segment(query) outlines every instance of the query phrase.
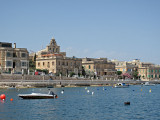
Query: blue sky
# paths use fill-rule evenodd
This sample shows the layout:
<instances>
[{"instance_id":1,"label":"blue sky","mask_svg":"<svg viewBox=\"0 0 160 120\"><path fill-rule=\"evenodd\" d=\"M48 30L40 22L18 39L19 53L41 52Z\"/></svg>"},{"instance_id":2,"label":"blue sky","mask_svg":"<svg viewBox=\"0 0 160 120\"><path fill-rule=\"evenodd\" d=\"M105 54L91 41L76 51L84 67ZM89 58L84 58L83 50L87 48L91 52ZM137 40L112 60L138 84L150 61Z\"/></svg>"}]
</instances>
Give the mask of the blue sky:
<instances>
[{"instance_id":1,"label":"blue sky","mask_svg":"<svg viewBox=\"0 0 160 120\"><path fill-rule=\"evenodd\" d=\"M143 62L151 62L156 64L160 64L160 54L159 56L160 46L160 0L0 0L0 42L6 42L17 43L17 48L27 48L30 53L30 50L35 51L35 52L44 48L49 44L51 38L53 37L57 40L57 44L61 46L61 51L67 52L67 56L74 56L82 58L85 57L99 58L100 57L106 57L111 60L112 59L116 59L124 61L130 61L134 59L139 59Z\"/></svg>"}]
</instances>

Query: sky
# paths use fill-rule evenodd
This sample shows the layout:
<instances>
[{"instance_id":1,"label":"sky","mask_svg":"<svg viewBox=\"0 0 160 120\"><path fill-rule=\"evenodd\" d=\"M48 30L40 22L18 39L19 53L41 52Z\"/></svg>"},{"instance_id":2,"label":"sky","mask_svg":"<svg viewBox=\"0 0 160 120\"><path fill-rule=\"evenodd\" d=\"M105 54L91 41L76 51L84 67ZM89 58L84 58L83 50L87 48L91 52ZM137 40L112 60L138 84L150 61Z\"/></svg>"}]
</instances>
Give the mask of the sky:
<instances>
[{"instance_id":1,"label":"sky","mask_svg":"<svg viewBox=\"0 0 160 120\"><path fill-rule=\"evenodd\" d=\"M61 52L66 52L68 57L75 56L79 58L86 58L84 57L93 58L108 58L109 60L116 59L122 61L130 61L134 59L139 59L143 62L149 62L157 64L160 64L160 53L159 55L160 47L160 0L0 0L0 42L5 42L16 43L18 48L26 48L30 52L34 51L35 52L45 48L49 44L52 37L56 39L57 44L60 46Z\"/></svg>"}]
</instances>

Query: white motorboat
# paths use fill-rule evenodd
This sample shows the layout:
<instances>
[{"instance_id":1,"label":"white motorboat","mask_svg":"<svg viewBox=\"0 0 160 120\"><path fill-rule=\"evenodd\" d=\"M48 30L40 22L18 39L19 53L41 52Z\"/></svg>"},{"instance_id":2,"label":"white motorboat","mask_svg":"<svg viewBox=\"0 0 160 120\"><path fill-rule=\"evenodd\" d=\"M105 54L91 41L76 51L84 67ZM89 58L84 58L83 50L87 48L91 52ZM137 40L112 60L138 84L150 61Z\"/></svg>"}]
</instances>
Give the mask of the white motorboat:
<instances>
[{"instance_id":1,"label":"white motorboat","mask_svg":"<svg viewBox=\"0 0 160 120\"><path fill-rule=\"evenodd\" d=\"M24 99L52 99L57 98L59 97L55 94L48 94L36 93L33 93L29 94L18 94L18 96Z\"/></svg>"},{"instance_id":2,"label":"white motorboat","mask_svg":"<svg viewBox=\"0 0 160 120\"><path fill-rule=\"evenodd\" d=\"M148 86L154 86L156 84L152 84L148 82L144 82L146 83L143 85Z\"/></svg>"},{"instance_id":3,"label":"white motorboat","mask_svg":"<svg viewBox=\"0 0 160 120\"><path fill-rule=\"evenodd\" d=\"M130 86L125 84L126 83L118 83L113 87L118 88L128 88Z\"/></svg>"}]
</instances>

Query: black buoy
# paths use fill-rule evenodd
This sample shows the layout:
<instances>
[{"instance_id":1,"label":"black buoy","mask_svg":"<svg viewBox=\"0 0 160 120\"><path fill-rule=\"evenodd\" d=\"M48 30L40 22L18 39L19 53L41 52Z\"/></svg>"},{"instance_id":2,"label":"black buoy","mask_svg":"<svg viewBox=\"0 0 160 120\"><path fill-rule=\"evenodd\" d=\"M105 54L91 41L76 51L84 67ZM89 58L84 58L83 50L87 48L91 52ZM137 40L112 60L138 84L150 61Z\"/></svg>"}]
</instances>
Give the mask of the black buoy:
<instances>
[{"instance_id":1,"label":"black buoy","mask_svg":"<svg viewBox=\"0 0 160 120\"><path fill-rule=\"evenodd\" d=\"M130 102L124 102L124 105L130 105Z\"/></svg>"}]
</instances>

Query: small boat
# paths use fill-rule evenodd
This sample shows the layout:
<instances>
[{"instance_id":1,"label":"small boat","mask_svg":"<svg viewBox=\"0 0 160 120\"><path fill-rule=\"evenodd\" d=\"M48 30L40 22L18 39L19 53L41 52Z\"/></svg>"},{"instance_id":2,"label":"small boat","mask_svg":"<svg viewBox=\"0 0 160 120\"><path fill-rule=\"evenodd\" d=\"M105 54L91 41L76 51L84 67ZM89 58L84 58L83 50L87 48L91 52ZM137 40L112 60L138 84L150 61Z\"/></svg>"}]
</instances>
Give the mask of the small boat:
<instances>
[{"instance_id":1,"label":"small boat","mask_svg":"<svg viewBox=\"0 0 160 120\"><path fill-rule=\"evenodd\" d=\"M118 88L128 88L130 86L125 84L126 83L118 83L113 87Z\"/></svg>"},{"instance_id":2,"label":"small boat","mask_svg":"<svg viewBox=\"0 0 160 120\"><path fill-rule=\"evenodd\" d=\"M145 82L144 86L154 86L156 84L152 84L148 82Z\"/></svg>"},{"instance_id":3,"label":"small boat","mask_svg":"<svg viewBox=\"0 0 160 120\"><path fill-rule=\"evenodd\" d=\"M18 94L18 96L24 99L52 99L57 98L59 97L55 94L48 94L36 93L33 93L29 94Z\"/></svg>"}]
</instances>

